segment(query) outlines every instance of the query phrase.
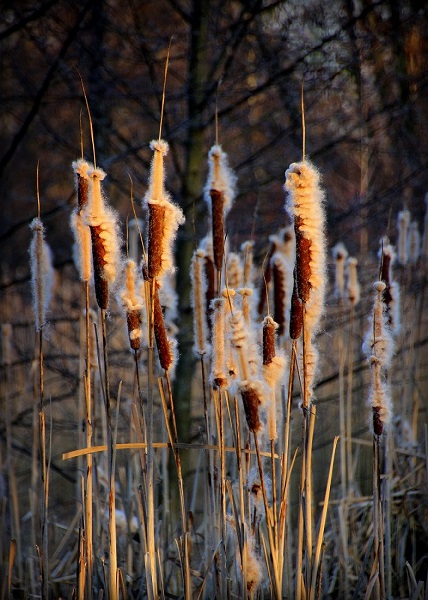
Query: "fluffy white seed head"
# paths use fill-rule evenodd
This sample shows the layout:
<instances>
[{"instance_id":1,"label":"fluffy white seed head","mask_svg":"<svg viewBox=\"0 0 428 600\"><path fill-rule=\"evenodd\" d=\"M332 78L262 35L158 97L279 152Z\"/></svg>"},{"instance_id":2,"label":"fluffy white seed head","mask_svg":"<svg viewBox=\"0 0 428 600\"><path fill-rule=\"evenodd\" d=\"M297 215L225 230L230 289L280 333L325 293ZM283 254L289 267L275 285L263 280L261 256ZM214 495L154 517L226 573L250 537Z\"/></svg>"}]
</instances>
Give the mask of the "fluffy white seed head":
<instances>
[{"instance_id":1,"label":"fluffy white seed head","mask_svg":"<svg viewBox=\"0 0 428 600\"><path fill-rule=\"evenodd\" d=\"M406 265L408 262L408 232L411 216L409 210L403 210L398 213L397 219L398 239L397 244L397 248L398 262L402 265Z\"/></svg>"},{"instance_id":2,"label":"fluffy white seed head","mask_svg":"<svg viewBox=\"0 0 428 600\"><path fill-rule=\"evenodd\" d=\"M76 209L71 213L70 224L74 237L75 241L73 245L73 260L80 277L83 282L87 282L90 280L92 273L91 235L90 230L84 219L83 215Z\"/></svg>"},{"instance_id":3,"label":"fluffy white seed head","mask_svg":"<svg viewBox=\"0 0 428 600\"><path fill-rule=\"evenodd\" d=\"M174 270L174 265L173 246L178 228L185 220L184 215L181 209L171 201L170 196L165 189L164 184L164 157L167 153L169 148L167 142L163 140L153 140L150 145L154 153L151 166L149 180L149 187L142 204L147 207L149 204L161 206L165 209L161 242L161 264L160 271L157 276L160 281L164 275Z\"/></svg>"},{"instance_id":4,"label":"fluffy white seed head","mask_svg":"<svg viewBox=\"0 0 428 600\"><path fill-rule=\"evenodd\" d=\"M196 356L200 357L209 353L210 349L208 341L208 334L207 317L205 309L206 305L206 291L207 285L206 276L204 268L205 252L201 248L195 251L192 259L191 268L192 294L191 298L194 315L193 323L194 325L194 341L193 350Z\"/></svg>"},{"instance_id":5,"label":"fluffy white seed head","mask_svg":"<svg viewBox=\"0 0 428 600\"><path fill-rule=\"evenodd\" d=\"M408 258L408 262L413 265L417 264L421 251L421 238L417 222L412 221L409 226L407 243L408 245L408 253L407 251Z\"/></svg>"},{"instance_id":6,"label":"fluffy white seed head","mask_svg":"<svg viewBox=\"0 0 428 600\"><path fill-rule=\"evenodd\" d=\"M35 318L35 326L37 331L40 331L46 323L46 313L51 299L54 281L54 271L52 263L52 256L50 248L44 238L44 228L42 222L39 218L34 218L30 225L33 235L30 246L31 280L33 299L33 306Z\"/></svg>"},{"instance_id":7,"label":"fluffy white seed head","mask_svg":"<svg viewBox=\"0 0 428 600\"><path fill-rule=\"evenodd\" d=\"M324 300L326 284L326 256L325 231L324 193L320 186L320 176L318 170L307 160L299 163L292 163L286 172L285 188L288 193L286 208L290 215L298 225L300 234L306 239L310 241L310 259L309 264L310 268L309 285L310 289L309 298L306 302L306 317L305 326L313 335L317 332L320 320L324 307Z\"/></svg>"},{"instance_id":8,"label":"fluffy white seed head","mask_svg":"<svg viewBox=\"0 0 428 600\"><path fill-rule=\"evenodd\" d=\"M216 144L211 147L208 157L209 167L209 171L207 181L204 192L204 196L207 203L211 208L211 200L210 191L215 190L223 194L223 207L225 216L230 209L235 193L236 178L233 172L230 168L228 164L227 154L222 150L221 146Z\"/></svg>"},{"instance_id":9,"label":"fluffy white seed head","mask_svg":"<svg viewBox=\"0 0 428 600\"><path fill-rule=\"evenodd\" d=\"M120 240L118 220L117 215L107 204L101 189L101 183L107 174L101 169L97 168L89 171L89 197L88 204L84 207L83 212L84 219L87 225L94 228L98 228L97 233L104 249L103 263L103 271L102 276L108 283L113 284L118 274L120 259Z\"/></svg>"},{"instance_id":10,"label":"fluffy white seed head","mask_svg":"<svg viewBox=\"0 0 428 600\"><path fill-rule=\"evenodd\" d=\"M84 179L89 179L89 172L93 169L93 165L87 162L86 160L82 159L78 159L72 163L72 167L75 174L83 178Z\"/></svg>"},{"instance_id":11,"label":"fluffy white seed head","mask_svg":"<svg viewBox=\"0 0 428 600\"><path fill-rule=\"evenodd\" d=\"M355 257L349 257L346 264L347 266L347 274L346 289L347 297L351 305L355 307L359 303L360 299L361 291L359 282L357 269L358 261Z\"/></svg>"},{"instance_id":12,"label":"fluffy white seed head","mask_svg":"<svg viewBox=\"0 0 428 600\"><path fill-rule=\"evenodd\" d=\"M369 405L372 409L372 413L370 416L370 428L373 433L377 435L381 435L384 429L388 427L392 419L392 408L391 391L389 385L382 378L382 366L379 361L375 356L371 356L370 360L371 382L369 392L368 401Z\"/></svg>"},{"instance_id":13,"label":"fluffy white seed head","mask_svg":"<svg viewBox=\"0 0 428 600\"><path fill-rule=\"evenodd\" d=\"M237 289L242 286L243 280L243 267L240 255L234 252L230 252L228 255L226 268L227 274L227 283L229 287L233 289Z\"/></svg>"},{"instance_id":14,"label":"fluffy white seed head","mask_svg":"<svg viewBox=\"0 0 428 600\"><path fill-rule=\"evenodd\" d=\"M369 327L363 343L363 351L370 361L373 355L380 365L385 369L389 368L394 350L394 345L391 331L387 322L387 316L385 311L385 307L382 296L386 286L383 281L379 281L374 284L375 294L375 298L372 316L369 318Z\"/></svg>"},{"instance_id":15,"label":"fluffy white seed head","mask_svg":"<svg viewBox=\"0 0 428 600\"><path fill-rule=\"evenodd\" d=\"M348 256L348 252L346 248L342 242L338 242L333 248L332 253L335 263L335 286L334 290L336 298L341 299L345 297L345 270L346 260Z\"/></svg>"},{"instance_id":16,"label":"fluffy white seed head","mask_svg":"<svg viewBox=\"0 0 428 600\"><path fill-rule=\"evenodd\" d=\"M125 269L125 280L123 285L119 292L120 303L126 312L137 310L143 310L143 301L139 293L136 289L136 263L131 259L127 259L124 265Z\"/></svg>"},{"instance_id":17,"label":"fluffy white seed head","mask_svg":"<svg viewBox=\"0 0 428 600\"><path fill-rule=\"evenodd\" d=\"M213 354L211 374L211 380L212 384L221 387L228 385L227 384L225 345L225 298L215 298L212 303L212 319L213 323L212 340L212 350Z\"/></svg>"}]
</instances>

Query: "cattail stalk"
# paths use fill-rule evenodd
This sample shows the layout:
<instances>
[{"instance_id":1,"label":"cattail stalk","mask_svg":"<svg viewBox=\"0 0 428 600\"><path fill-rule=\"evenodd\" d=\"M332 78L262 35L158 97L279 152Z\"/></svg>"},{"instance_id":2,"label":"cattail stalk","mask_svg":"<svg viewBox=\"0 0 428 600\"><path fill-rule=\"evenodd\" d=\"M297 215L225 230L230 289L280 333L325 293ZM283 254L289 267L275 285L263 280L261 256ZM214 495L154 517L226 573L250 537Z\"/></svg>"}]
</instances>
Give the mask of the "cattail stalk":
<instances>
[{"instance_id":1,"label":"cattail stalk","mask_svg":"<svg viewBox=\"0 0 428 600\"><path fill-rule=\"evenodd\" d=\"M207 288L204 270L204 264L205 254L204 250L200 249L194 252L192 259L191 268L192 292L192 305L194 312L194 345L193 349L196 356L202 357L209 352L208 335L205 305L206 288Z\"/></svg>"}]
</instances>

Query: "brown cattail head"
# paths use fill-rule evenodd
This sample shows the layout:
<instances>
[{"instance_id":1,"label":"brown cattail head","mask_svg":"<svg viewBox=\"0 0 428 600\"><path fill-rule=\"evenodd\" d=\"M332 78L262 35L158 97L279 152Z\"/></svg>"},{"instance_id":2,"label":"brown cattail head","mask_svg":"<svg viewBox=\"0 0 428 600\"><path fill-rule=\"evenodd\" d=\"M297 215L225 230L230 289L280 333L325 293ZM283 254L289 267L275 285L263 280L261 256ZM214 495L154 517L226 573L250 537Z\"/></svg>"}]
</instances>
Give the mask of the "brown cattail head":
<instances>
[{"instance_id":1,"label":"brown cattail head","mask_svg":"<svg viewBox=\"0 0 428 600\"><path fill-rule=\"evenodd\" d=\"M274 293L274 319L278 326L278 334L283 335L286 324L286 308L285 304L286 296L286 292L285 271L283 267L283 263L280 257L278 257L274 260L272 260L272 270Z\"/></svg>"},{"instance_id":2,"label":"brown cattail head","mask_svg":"<svg viewBox=\"0 0 428 600\"><path fill-rule=\"evenodd\" d=\"M40 331L46 323L46 313L51 298L54 280L54 273L52 263L52 257L50 249L44 238L44 228L42 222L38 217L31 222L30 227L33 232L33 237L30 246L31 274L31 280L33 295L33 305L34 309L36 330Z\"/></svg>"},{"instance_id":3,"label":"brown cattail head","mask_svg":"<svg viewBox=\"0 0 428 600\"><path fill-rule=\"evenodd\" d=\"M263 365L267 365L271 364L276 354L275 349L275 332L278 327L277 323L269 315L264 319L263 326Z\"/></svg>"},{"instance_id":4,"label":"brown cattail head","mask_svg":"<svg viewBox=\"0 0 428 600\"><path fill-rule=\"evenodd\" d=\"M72 164L73 169L76 175L77 199L77 207L78 215L85 207L88 202L89 182L89 171L93 169L93 165L87 162L83 159L79 159Z\"/></svg>"},{"instance_id":5,"label":"brown cattail head","mask_svg":"<svg viewBox=\"0 0 428 600\"><path fill-rule=\"evenodd\" d=\"M309 300L309 296L312 285L311 284L311 247L312 243L311 240L304 236L302 229L303 221L300 216L296 216L294 220L294 225L296 240L296 264L295 279L297 286L298 297L305 303Z\"/></svg>"},{"instance_id":6,"label":"brown cattail head","mask_svg":"<svg viewBox=\"0 0 428 600\"><path fill-rule=\"evenodd\" d=\"M294 271L294 280L293 291L291 300L290 321L290 338L294 340L299 338L301 334L303 326L303 304L298 294L297 289L296 277Z\"/></svg>"},{"instance_id":7,"label":"brown cattail head","mask_svg":"<svg viewBox=\"0 0 428 600\"><path fill-rule=\"evenodd\" d=\"M223 263L224 253L225 230L224 223L224 203L223 192L212 189L210 193L212 208L212 229L213 245L214 263L217 271L221 271Z\"/></svg>"},{"instance_id":8,"label":"brown cattail head","mask_svg":"<svg viewBox=\"0 0 428 600\"><path fill-rule=\"evenodd\" d=\"M108 283L104 276L104 270L106 250L100 234L102 230L100 226L90 226L92 249L92 253L94 272L94 276L95 292L97 303L100 309L107 309L109 296Z\"/></svg>"},{"instance_id":9,"label":"brown cattail head","mask_svg":"<svg viewBox=\"0 0 428 600\"><path fill-rule=\"evenodd\" d=\"M153 151L153 158L150 171L149 188L144 198L144 202L148 209L149 216L148 237L148 278L160 278L174 269L173 252L173 246L178 226L185 222L184 216L180 208L171 202L170 197L164 186L164 156L168 153L169 145L163 140L152 140L150 146Z\"/></svg>"},{"instance_id":10,"label":"brown cattail head","mask_svg":"<svg viewBox=\"0 0 428 600\"><path fill-rule=\"evenodd\" d=\"M195 354L200 357L209 352L207 321L207 316L205 308L206 280L204 270L205 250L199 249L193 253L191 268L192 292L191 300L194 313L194 344L193 349Z\"/></svg>"},{"instance_id":11,"label":"brown cattail head","mask_svg":"<svg viewBox=\"0 0 428 600\"><path fill-rule=\"evenodd\" d=\"M226 365L225 346L225 337L226 333L225 322L225 297L215 298L212 303L212 349L213 355L211 377L212 384L217 387L223 387L227 385Z\"/></svg>"},{"instance_id":12,"label":"brown cattail head","mask_svg":"<svg viewBox=\"0 0 428 600\"><path fill-rule=\"evenodd\" d=\"M148 238L148 277L152 279L156 277L160 274L162 263L163 239L164 224L166 211L165 206L157 204L149 203L148 206L149 215Z\"/></svg>"},{"instance_id":13,"label":"brown cattail head","mask_svg":"<svg viewBox=\"0 0 428 600\"><path fill-rule=\"evenodd\" d=\"M140 348L141 332L142 315L140 310L133 310L126 313L127 324L130 346L132 350L137 350Z\"/></svg>"},{"instance_id":14,"label":"brown cattail head","mask_svg":"<svg viewBox=\"0 0 428 600\"><path fill-rule=\"evenodd\" d=\"M243 381L240 387L241 395L243 402L245 414L249 430L252 432L257 433L261 428L261 423L259 417L259 406L261 402L260 394L257 386L253 382Z\"/></svg>"},{"instance_id":15,"label":"brown cattail head","mask_svg":"<svg viewBox=\"0 0 428 600\"><path fill-rule=\"evenodd\" d=\"M168 338L165 325L163 313L159 297L158 286L156 285L153 301L153 321L154 333L161 367L166 371L171 367L174 358L170 341Z\"/></svg>"},{"instance_id":16,"label":"brown cattail head","mask_svg":"<svg viewBox=\"0 0 428 600\"><path fill-rule=\"evenodd\" d=\"M108 304L108 284L115 281L119 265L120 249L117 216L106 204L101 188L101 182L107 174L100 169L95 169L89 172L90 181L89 186L89 199L87 204L84 208L84 218L91 231L92 253L95 289L97 302L101 309L106 309Z\"/></svg>"}]
</instances>

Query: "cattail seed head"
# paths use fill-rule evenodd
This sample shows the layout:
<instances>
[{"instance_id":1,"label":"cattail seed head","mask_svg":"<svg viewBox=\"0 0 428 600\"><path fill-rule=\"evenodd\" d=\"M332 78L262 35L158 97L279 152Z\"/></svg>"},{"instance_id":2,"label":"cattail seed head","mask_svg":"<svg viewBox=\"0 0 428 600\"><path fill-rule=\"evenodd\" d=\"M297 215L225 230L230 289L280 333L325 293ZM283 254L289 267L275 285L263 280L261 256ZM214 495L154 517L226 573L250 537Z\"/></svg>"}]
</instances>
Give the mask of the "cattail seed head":
<instances>
[{"instance_id":1,"label":"cattail seed head","mask_svg":"<svg viewBox=\"0 0 428 600\"><path fill-rule=\"evenodd\" d=\"M268 315L263 322L263 365L269 365L273 360L276 354L275 349L275 332L279 325Z\"/></svg>"},{"instance_id":2,"label":"cattail seed head","mask_svg":"<svg viewBox=\"0 0 428 600\"><path fill-rule=\"evenodd\" d=\"M386 286L383 295L383 304L384 302L387 318L387 322L392 334L397 336L401 328L400 315L400 288L398 282L393 279L392 267L396 257L394 249L389 243L383 243L381 251L381 275L380 279L384 282Z\"/></svg>"},{"instance_id":3,"label":"cattail seed head","mask_svg":"<svg viewBox=\"0 0 428 600\"><path fill-rule=\"evenodd\" d=\"M84 208L84 216L86 224L90 227L92 247L92 256L96 297L100 309L106 309L108 304L108 283L113 284L116 278L119 264L120 248L117 217L111 208L107 206L101 190L101 182L106 176L105 172L100 169L89 170L89 199L87 204Z\"/></svg>"},{"instance_id":4,"label":"cattail seed head","mask_svg":"<svg viewBox=\"0 0 428 600\"><path fill-rule=\"evenodd\" d=\"M73 259L82 281L87 282L91 279L92 271L91 240L91 233L82 213L88 203L89 197L89 172L94 168L91 164L82 159L80 159L72 163L73 170L76 177L77 199L77 208L71 213L70 225L73 232L75 242L73 248Z\"/></svg>"},{"instance_id":5,"label":"cattail seed head","mask_svg":"<svg viewBox=\"0 0 428 600\"><path fill-rule=\"evenodd\" d=\"M320 318L323 310L326 280L325 273L326 267L324 225L325 218L323 205L324 194L319 185L320 177L318 172L312 164L305 160L299 163L292 163L286 173L285 189L288 191L287 210L293 219L296 238L296 273L297 291L300 298L306 305L306 311L305 326L312 336L316 333Z\"/></svg>"},{"instance_id":6,"label":"cattail seed head","mask_svg":"<svg viewBox=\"0 0 428 600\"><path fill-rule=\"evenodd\" d=\"M159 297L159 287L156 285L153 301L153 311L154 333L161 367L167 372L173 364L175 356L174 355L174 348L171 342L168 338L165 325L164 317Z\"/></svg>"},{"instance_id":7,"label":"cattail seed head","mask_svg":"<svg viewBox=\"0 0 428 600\"><path fill-rule=\"evenodd\" d=\"M262 426L259 417L259 406L262 402L262 391L260 382L254 381L247 381L243 380L240 385L240 391L243 402L245 414L249 430L252 432L256 433L260 431Z\"/></svg>"},{"instance_id":8,"label":"cattail seed head","mask_svg":"<svg viewBox=\"0 0 428 600\"><path fill-rule=\"evenodd\" d=\"M142 334L142 330L141 325L142 321L143 301L141 297L137 295L135 282L136 272L136 266L134 260L128 259L125 264L125 283L119 293L119 298L125 314L127 322L128 333L131 349L136 350L140 349L140 342Z\"/></svg>"},{"instance_id":9,"label":"cattail seed head","mask_svg":"<svg viewBox=\"0 0 428 600\"><path fill-rule=\"evenodd\" d=\"M241 287L243 282L243 266L241 262L241 258L238 254L234 252L230 252L227 258L226 270L227 274L227 283L229 287L233 289L237 289Z\"/></svg>"},{"instance_id":10,"label":"cattail seed head","mask_svg":"<svg viewBox=\"0 0 428 600\"><path fill-rule=\"evenodd\" d=\"M223 264L225 232L225 218L231 206L235 193L235 177L228 165L227 160L227 156L223 151L219 145L214 145L209 152L209 172L204 194L205 199L211 210L213 249L213 258L217 271L221 271Z\"/></svg>"},{"instance_id":11,"label":"cattail seed head","mask_svg":"<svg viewBox=\"0 0 428 600\"><path fill-rule=\"evenodd\" d=\"M360 299L360 285L358 279L358 275L357 270L358 260L353 257L349 257L347 261L347 285L346 283L347 296L351 305L355 307L359 303Z\"/></svg>"},{"instance_id":12,"label":"cattail seed head","mask_svg":"<svg viewBox=\"0 0 428 600\"><path fill-rule=\"evenodd\" d=\"M298 294L297 287L296 277L294 275L294 280L293 291L291 300L290 319L290 325L289 329L290 337L293 341L299 338L302 332L303 326L303 304Z\"/></svg>"},{"instance_id":13,"label":"cattail seed head","mask_svg":"<svg viewBox=\"0 0 428 600\"><path fill-rule=\"evenodd\" d=\"M46 314L51 298L53 288L54 276L54 272L52 264L52 256L50 248L46 242L44 236L44 228L42 222L38 217L31 222L30 227L33 232L33 237L30 246L31 281L33 296L33 304L36 330L40 331L46 323Z\"/></svg>"},{"instance_id":14,"label":"cattail seed head","mask_svg":"<svg viewBox=\"0 0 428 600\"><path fill-rule=\"evenodd\" d=\"M332 250L333 257L335 261L335 294L336 298L340 299L344 298L345 292L345 279L344 277L346 260L348 256L348 252L342 242L337 243Z\"/></svg>"},{"instance_id":15,"label":"cattail seed head","mask_svg":"<svg viewBox=\"0 0 428 600\"><path fill-rule=\"evenodd\" d=\"M369 360L374 356L380 365L385 369L389 368L393 354L394 346L390 329L388 325L384 302L383 301L383 295L386 285L382 280L374 283L374 287L376 294L372 316L369 321L370 325L363 344L363 350Z\"/></svg>"},{"instance_id":16,"label":"cattail seed head","mask_svg":"<svg viewBox=\"0 0 428 600\"><path fill-rule=\"evenodd\" d=\"M173 270L173 245L178 227L184 223L184 216L180 208L170 201L170 197L164 187L164 157L168 151L168 144L163 140L153 140L150 145L154 153L150 171L149 186L144 201L149 213L148 238L148 278L159 278Z\"/></svg>"},{"instance_id":17,"label":"cattail seed head","mask_svg":"<svg viewBox=\"0 0 428 600\"><path fill-rule=\"evenodd\" d=\"M388 427L392 418L391 399L391 395L389 387L382 379L381 368L382 366L376 357L372 356L370 360L371 378L371 384L368 398L368 402L372 409L372 420L371 424L373 433L378 436L382 435L384 428Z\"/></svg>"},{"instance_id":18,"label":"cattail seed head","mask_svg":"<svg viewBox=\"0 0 428 600\"><path fill-rule=\"evenodd\" d=\"M241 252L243 256L244 272L243 274L244 278L244 287L249 287L253 282L253 252L254 242L250 241L245 241L241 246Z\"/></svg>"},{"instance_id":19,"label":"cattail seed head","mask_svg":"<svg viewBox=\"0 0 428 600\"><path fill-rule=\"evenodd\" d=\"M413 221L409 224L408 237L408 253L407 251L408 258L408 262L413 265L417 264L421 251L421 238L417 222Z\"/></svg>"},{"instance_id":20,"label":"cattail seed head","mask_svg":"<svg viewBox=\"0 0 428 600\"><path fill-rule=\"evenodd\" d=\"M212 319L213 323L212 330L212 349L213 355L211 376L211 380L213 385L220 388L227 385L227 381L225 355L225 298L215 298L212 303Z\"/></svg>"},{"instance_id":21,"label":"cattail seed head","mask_svg":"<svg viewBox=\"0 0 428 600\"><path fill-rule=\"evenodd\" d=\"M205 252L202 248L195 251L192 259L191 268L192 292L192 305L194 312L194 344L193 349L195 354L200 357L209 352L207 320L207 316L205 308L205 302L207 283L204 268Z\"/></svg>"},{"instance_id":22,"label":"cattail seed head","mask_svg":"<svg viewBox=\"0 0 428 600\"><path fill-rule=\"evenodd\" d=\"M410 221L411 216L409 210L403 210L398 213L397 220L398 235L397 248L397 254L398 262L402 265L406 265L408 262L408 232Z\"/></svg>"}]
</instances>

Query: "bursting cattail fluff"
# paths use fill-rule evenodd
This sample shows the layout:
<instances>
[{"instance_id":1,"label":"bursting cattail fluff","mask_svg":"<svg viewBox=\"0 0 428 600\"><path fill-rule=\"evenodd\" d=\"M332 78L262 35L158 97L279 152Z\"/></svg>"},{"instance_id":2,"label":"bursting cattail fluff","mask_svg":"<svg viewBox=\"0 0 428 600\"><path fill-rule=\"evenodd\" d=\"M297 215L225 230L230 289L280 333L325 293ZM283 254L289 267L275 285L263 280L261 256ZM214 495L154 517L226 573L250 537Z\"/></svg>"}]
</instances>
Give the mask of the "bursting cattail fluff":
<instances>
[{"instance_id":1,"label":"bursting cattail fluff","mask_svg":"<svg viewBox=\"0 0 428 600\"><path fill-rule=\"evenodd\" d=\"M33 305L35 317L35 326L37 331L40 331L46 322L46 313L51 299L54 280L54 271L52 263L52 257L50 248L44 238L44 228L42 222L38 217L31 222L30 227L33 232L33 237L30 246L31 278L31 282L33 295Z\"/></svg>"},{"instance_id":2,"label":"bursting cattail fluff","mask_svg":"<svg viewBox=\"0 0 428 600\"><path fill-rule=\"evenodd\" d=\"M212 225L213 255L214 263L217 271L221 271L223 264L225 232L225 219L227 214L230 209L235 193L235 186L236 178L228 165L227 156L223 151L220 145L211 146L208 157L209 161L209 172L207 181L204 192L204 196L207 203L210 208Z\"/></svg>"},{"instance_id":3,"label":"bursting cattail fluff","mask_svg":"<svg viewBox=\"0 0 428 600\"><path fill-rule=\"evenodd\" d=\"M74 236L75 241L73 249L73 258L81 280L87 283L90 279L92 274L91 235L90 227L86 224L83 212L88 202L89 196L89 172L94 167L82 159L80 159L72 164L73 169L76 176L77 200L77 206L71 215L70 223Z\"/></svg>"},{"instance_id":4,"label":"bursting cattail fluff","mask_svg":"<svg viewBox=\"0 0 428 600\"><path fill-rule=\"evenodd\" d=\"M141 325L142 321L143 302L141 297L136 293L135 276L136 266L134 260L128 259L125 265L125 283L119 294L120 301L126 316L129 339L131 350L139 350L142 334L142 329Z\"/></svg>"},{"instance_id":5,"label":"bursting cattail fluff","mask_svg":"<svg viewBox=\"0 0 428 600\"><path fill-rule=\"evenodd\" d=\"M94 169L89 171L89 200L83 211L85 222L89 226L91 234L95 289L97 301L100 308L106 309L108 304L108 285L114 283L119 270L120 248L120 238L116 213L107 205L101 189L101 183L107 174L101 169Z\"/></svg>"},{"instance_id":6,"label":"bursting cattail fluff","mask_svg":"<svg viewBox=\"0 0 428 600\"><path fill-rule=\"evenodd\" d=\"M278 235L271 235L269 238L273 245L274 251L270 259L270 263L273 285L273 297L274 319L278 326L278 335L281 336L286 332L289 321L291 299L293 287L293 272L295 257L295 239L293 227L289 226L282 229Z\"/></svg>"},{"instance_id":7,"label":"bursting cattail fluff","mask_svg":"<svg viewBox=\"0 0 428 600\"><path fill-rule=\"evenodd\" d=\"M226 267L227 277L227 283L229 287L235 290L242 286L243 280L243 266L241 261L241 257L236 252L229 252L227 259Z\"/></svg>"},{"instance_id":8,"label":"bursting cattail fluff","mask_svg":"<svg viewBox=\"0 0 428 600\"><path fill-rule=\"evenodd\" d=\"M346 260L348 256L348 252L345 247L343 243L339 242L333 247L332 252L335 263L335 295L337 299L342 299L345 295L345 270Z\"/></svg>"},{"instance_id":9,"label":"bursting cattail fluff","mask_svg":"<svg viewBox=\"0 0 428 600\"><path fill-rule=\"evenodd\" d=\"M170 148L165 140L154 140L149 144L154 153L150 171L149 186L144 201L149 213L148 248L148 278L160 278L174 269L173 256L173 245L178 227L184 223L184 216L180 208L171 202L170 197L164 186L164 157Z\"/></svg>"},{"instance_id":10,"label":"bursting cattail fluff","mask_svg":"<svg viewBox=\"0 0 428 600\"><path fill-rule=\"evenodd\" d=\"M387 285L382 281L379 281L374 284L376 294L373 311L373 315L369 321L370 325L363 344L363 349L369 361L370 366L371 380L368 401L372 409L372 420L371 424L374 434L378 436L382 434L384 427L389 425L391 418L391 396L389 386L385 379L384 374L390 366L393 352L393 340L387 322L387 317L383 299L383 294Z\"/></svg>"},{"instance_id":11,"label":"bursting cattail fluff","mask_svg":"<svg viewBox=\"0 0 428 600\"><path fill-rule=\"evenodd\" d=\"M264 379L269 389L269 402L267 412L267 422L268 436L271 441L277 439L277 430L276 426L277 418L276 393L276 387L284 374L286 363L284 356L276 354L275 341L275 335L278 325L269 315L263 320L263 365L262 370Z\"/></svg>"},{"instance_id":12,"label":"bursting cattail fluff","mask_svg":"<svg viewBox=\"0 0 428 600\"><path fill-rule=\"evenodd\" d=\"M411 216L409 210L403 210L398 213L397 220L398 237L397 246L397 256L398 262L402 265L406 265L408 262L408 232L410 221Z\"/></svg>"},{"instance_id":13,"label":"bursting cattail fluff","mask_svg":"<svg viewBox=\"0 0 428 600\"><path fill-rule=\"evenodd\" d=\"M369 321L370 325L363 343L363 350L369 360L373 354L382 368L388 369L390 365L394 350L394 344L389 326L388 327L387 316L383 299L383 293L387 287L384 281L378 281L373 285L376 293L372 316Z\"/></svg>"},{"instance_id":14,"label":"bursting cattail fluff","mask_svg":"<svg viewBox=\"0 0 428 600\"><path fill-rule=\"evenodd\" d=\"M215 298L212 302L212 350L213 356L212 360L211 381L214 386L221 387L225 387L227 384L226 363L225 350L225 298Z\"/></svg>"},{"instance_id":15,"label":"bursting cattail fluff","mask_svg":"<svg viewBox=\"0 0 428 600\"><path fill-rule=\"evenodd\" d=\"M301 353L300 359L304 367L304 406L308 403L313 395L313 391L318 357L318 352L314 343L314 337L318 330L320 320L324 306L324 300L326 284L326 256L324 226L325 217L323 204L324 194L319 184L320 176L315 167L307 161L299 163L292 163L286 173L285 188L288 192L287 210L293 219L296 243L296 253L294 274L296 291L303 304L303 329L305 340Z\"/></svg>"},{"instance_id":16,"label":"bursting cattail fluff","mask_svg":"<svg viewBox=\"0 0 428 600\"><path fill-rule=\"evenodd\" d=\"M346 264L347 268L347 278L346 287L347 297L351 305L354 307L359 303L361 294L360 287L357 270L358 260L354 257L349 257Z\"/></svg>"},{"instance_id":17,"label":"bursting cattail fluff","mask_svg":"<svg viewBox=\"0 0 428 600\"><path fill-rule=\"evenodd\" d=\"M196 356L200 357L209 353L210 348L208 342L208 333L207 322L206 305L205 301L207 284L204 268L205 253L203 249L199 249L194 252L192 259L191 268L192 294L192 306L194 313L193 324L194 322L194 343L193 350Z\"/></svg>"},{"instance_id":18,"label":"bursting cattail fluff","mask_svg":"<svg viewBox=\"0 0 428 600\"><path fill-rule=\"evenodd\" d=\"M408 261L410 264L415 265L419 258L421 250L421 238L417 222L413 221L409 225L407 245L408 243L408 251L407 253L408 257Z\"/></svg>"},{"instance_id":19,"label":"bursting cattail fluff","mask_svg":"<svg viewBox=\"0 0 428 600\"><path fill-rule=\"evenodd\" d=\"M324 299L326 283L325 270L326 259L324 225L325 217L323 205L324 194L319 185L320 176L315 167L307 161L292 163L286 172L285 188L288 192L287 210L294 220L294 227L296 238L296 267L297 289L300 299L305 303L305 326L312 335L316 333L324 305Z\"/></svg>"},{"instance_id":20,"label":"bursting cattail fluff","mask_svg":"<svg viewBox=\"0 0 428 600\"><path fill-rule=\"evenodd\" d=\"M387 322L392 334L396 336L400 331L401 327L400 316L400 288L398 282L393 279L393 275L392 268L395 261L396 255L393 247L385 241L382 245L380 253L382 262L381 269L381 275L380 279L384 282L386 286L383 295L383 299L387 316Z\"/></svg>"}]
</instances>

